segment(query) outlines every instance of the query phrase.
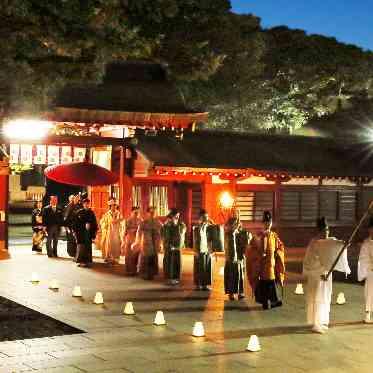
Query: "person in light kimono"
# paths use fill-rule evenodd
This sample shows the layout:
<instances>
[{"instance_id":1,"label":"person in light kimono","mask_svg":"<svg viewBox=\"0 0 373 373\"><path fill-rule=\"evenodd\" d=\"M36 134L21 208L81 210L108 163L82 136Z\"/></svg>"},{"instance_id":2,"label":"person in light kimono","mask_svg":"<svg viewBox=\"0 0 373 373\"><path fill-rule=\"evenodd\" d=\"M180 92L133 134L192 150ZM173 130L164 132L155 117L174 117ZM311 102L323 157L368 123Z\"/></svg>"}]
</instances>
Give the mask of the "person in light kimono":
<instances>
[{"instance_id":1,"label":"person in light kimono","mask_svg":"<svg viewBox=\"0 0 373 373\"><path fill-rule=\"evenodd\" d=\"M358 264L358 281L365 281L365 316L364 323L373 323L372 317L373 307L373 218L370 218L369 223L368 229L369 235L364 241L361 247Z\"/></svg>"},{"instance_id":2,"label":"person in light kimono","mask_svg":"<svg viewBox=\"0 0 373 373\"><path fill-rule=\"evenodd\" d=\"M102 217L100 221L101 237L100 246L105 262L110 265L114 265L118 264L120 256L122 243L122 238L124 221L121 216L117 202L115 199L110 199L108 203L109 209Z\"/></svg>"},{"instance_id":3,"label":"person in light kimono","mask_svg":"<svg viewBox=\"0 0 373 373\"><path fill-rule=\"evenodd\" d=\"M327 277L326 275L331 268L344 244L344 242L333 237L329 237L329 227L325 218L323 217L317 220L318 235L312 239L307 248L303 263L303 273L307 279L306 293L307 313L307 323L312 327L312 331L316 333L323 334L328 330L330 309L332 290L332 276ZM350 269L347 260L347 251L345 250L344 255L341 256L334 269L346 273L350 273Z\"/></svg>"},{"instance_id":4,"label":"person in light kimono","mask_svg":"<svg viewBox=\"0 0 373 373\"><path fill-rule=\"evenodd\" d=\"M137 230L142 222L140 215L140 210L137 206L132 208L131 216L127 219L125 227L124 242L125 268L126 275L136 275L137 272L138 262L140 251L138 245L133 245L136 239Z\"/></svg>"}]
</instances>

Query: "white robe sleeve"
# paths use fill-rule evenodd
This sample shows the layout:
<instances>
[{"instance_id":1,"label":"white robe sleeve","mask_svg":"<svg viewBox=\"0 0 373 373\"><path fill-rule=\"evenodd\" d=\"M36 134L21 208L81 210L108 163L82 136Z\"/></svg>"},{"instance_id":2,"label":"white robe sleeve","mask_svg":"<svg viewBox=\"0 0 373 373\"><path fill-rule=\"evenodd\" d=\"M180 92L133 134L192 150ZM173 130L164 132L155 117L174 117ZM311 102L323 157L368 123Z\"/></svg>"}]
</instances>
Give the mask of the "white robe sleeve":
<instances>
[{"instance_id":1,"label":"white robe sleeve","mask_svg":"<svg viewBox=\"0 0 373 373\"><path fill-rule=\"evenodd\" d=\"M367 278L368 274L372 271L372 267L370 258L369 247L368 242L364 241L361 247L358 263L358 281L362 281Z\"/></svg>"},{"instance_id":2,"label":"white robe sleeve","mask_svg":"<svg viewBox=\"0 0 373 373\"><path fill-rule=\"evenodd\" d=\"M323 267L321 263L320 258L318 247L317 240L311 240L311 241L308 246L306 252L303 262L303 274L307 276L320 276L326 272L326 268Z\"/></svg>"}]
</instances>

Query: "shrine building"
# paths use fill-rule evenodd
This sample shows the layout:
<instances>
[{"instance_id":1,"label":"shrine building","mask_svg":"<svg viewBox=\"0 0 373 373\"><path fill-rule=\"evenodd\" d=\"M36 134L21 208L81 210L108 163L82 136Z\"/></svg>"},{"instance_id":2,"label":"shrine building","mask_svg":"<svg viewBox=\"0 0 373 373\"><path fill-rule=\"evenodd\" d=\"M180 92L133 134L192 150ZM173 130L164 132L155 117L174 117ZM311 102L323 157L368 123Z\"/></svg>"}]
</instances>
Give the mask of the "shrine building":
<instances>
[{"instance_id":1,"label":"shrine building","mask_svg":"<svg viewBox=\"0 0 373 373\"><path fill-rule=\"evenodd\" d=\"M333 234L342 237L348 236L358 220L364 213L373 197L373 168L369 151L360 145L323 138L300 136L283 136L210 131L201 129L200 124L208 121L208 114L203 110L191 110L184 101L174 82L169 79L165 68L157 64L129 62L109 65L102 85L68 86L57 95L54 107L45 117L53 127L46 138L35 141L10 139L7 143L10 164L48 165L88 160L112 171L119 176L116 185L87 187L98 219L106 210L109 197L119 199L122 213L127 218L133 206L139 206L144 214L148 206L155 206L159 217L165 217L171 207L178 207L190 233L201 208L208 210L212 221L223 224L232 208L239 209L242 222L248 229L257 230L261 225L263 211L269 210L273 213L274 226L288 246L304 246L315 232L315 220L322 215L328 219ZM3 248L6 248L8 174L8 161L4 158L0 183L1 201L0 232ZM39 199L37 194L29 198Z\"/></svg>"}]
</instances>

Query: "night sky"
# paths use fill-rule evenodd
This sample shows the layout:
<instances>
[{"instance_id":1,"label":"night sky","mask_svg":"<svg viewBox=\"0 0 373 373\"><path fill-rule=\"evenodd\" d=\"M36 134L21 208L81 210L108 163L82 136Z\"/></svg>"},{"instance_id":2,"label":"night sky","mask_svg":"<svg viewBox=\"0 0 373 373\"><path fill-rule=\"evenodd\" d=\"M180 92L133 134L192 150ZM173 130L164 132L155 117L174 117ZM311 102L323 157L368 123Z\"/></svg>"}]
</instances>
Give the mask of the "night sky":
<instances>
[{"instance_id":1,"label":"night sky","mask_svg":"<svg viewBox=\"0 0 373 373\"><path fill-rule=\"evenodd\" d=\"M283 25L293 28L303 29L310 33L315 33L335 37L342 42L355 44L365 49L373 50L373 0L231 0L233 11L240 13L250 13L254 14L262 19L262 26L266 28Z\"/></svg>"}]
</instances>

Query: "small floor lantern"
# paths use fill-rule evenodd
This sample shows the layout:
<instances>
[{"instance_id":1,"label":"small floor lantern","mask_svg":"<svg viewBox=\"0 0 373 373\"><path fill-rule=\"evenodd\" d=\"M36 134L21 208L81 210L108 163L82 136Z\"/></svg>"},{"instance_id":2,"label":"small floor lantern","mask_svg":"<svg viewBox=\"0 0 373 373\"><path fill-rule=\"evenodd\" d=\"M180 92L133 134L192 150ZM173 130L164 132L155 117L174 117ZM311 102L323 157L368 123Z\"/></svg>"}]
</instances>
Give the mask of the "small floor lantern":
<instances>
[{"instance_id":1,"label":"small floor lantern","mask_svg":"<svg viewBox=\"0 0 373 373\"><path fill-rule=\"evenodd\" d=\"M40 282L40 279L38 273L34 272L32 272L30 282L35 283L35 284Z\"/></svg>"},{"instance_id":2,"label":"small floor lantern","mask_svg":"<svg viewBox=\"0 0 373 373\"><path fill-rule=\"evenodd\" d=\"M124 309L123 314L128 315L134 315L135 313L134 308L132 302L127 302L125 305Z\"/></svg>"},{"instance_id":3,"label":"small floor lantern","mask_svg":"<svg viewBox=\"0 0 373 373\"><path fill-rule=\"evenodd\" d=\"M339 305L342 305L346 303L346 301L345 296L343 292L340 292L337 297L337 301L335 302Z\"/></svg>"},{"instance_id":4,"label":"small floor lantern","mask_svg":"<svg viewBox=\"0 0 373 373\"><path fill-rule=\"evenodd\" d=\"M154 324L158 326L165 325L166 325L166 323L163 312L161 311L157 311L156 314L154 321Z\"/></svg>"},{"instance_id":5,"label":"small floor lantern","mask_svg":"<svg viewBox=\"0 0 373 373\"><path fill-rule=\"evenodd\" d=\"M252 352L257 352L261 350L261 345L260 347L259 339L257 335L251 335L247 346L246 350Z\"/></svg>"},{"instance_id":6,"label":"small floor lantern","mask_svg":"<svg viewBox=\"0 0 373 373\"><path fill-rule=\"evenodd\" d=\"M201 337L205 336L205 332L204 327L202 322L195 322L193 329L192 335L196 337Z\"/></svg>"},{"instance_id":7,"label":"small floor lantern","mask_svg":"<svg viewBox=\"0 0 373 373\"><path fill-rule=\"evenodd\" d=\"M82 294L80 286L74 286L72 293L72 296L75 297L82 297Z\"/></svg>"},{"instance_id":8,"label":"small floor lantern","mask_svg":"<svg viewBox=\"0 0 373 373\"><path fill-rule=\"evenodd\" d=\"M95 304L104 304L103 294L100 292L96 292L93 302Z\"/></svg>"},{"instance_id":9,"label":"small floor lantern","mask_svg":"<svg viewBox=\"0 0 373 373\"><path fill-rule=\"evenodd\" d=\"M57 280L55 279L54 279L50 282L49 287L49 289L53 290L57 290L59 289L59 285Z\"/></svg>"},{"instance_id":10,"label":"small floor lantern","mask_svg":"<svg viewBox=\"0 0 373 373\"><path fill-rule=\"evenodd\" d=\"M302 283L299 283L296 285L295 294L299 295L303 295L304 293L303 287Z\"/></svg>"}]
</instances>

